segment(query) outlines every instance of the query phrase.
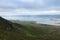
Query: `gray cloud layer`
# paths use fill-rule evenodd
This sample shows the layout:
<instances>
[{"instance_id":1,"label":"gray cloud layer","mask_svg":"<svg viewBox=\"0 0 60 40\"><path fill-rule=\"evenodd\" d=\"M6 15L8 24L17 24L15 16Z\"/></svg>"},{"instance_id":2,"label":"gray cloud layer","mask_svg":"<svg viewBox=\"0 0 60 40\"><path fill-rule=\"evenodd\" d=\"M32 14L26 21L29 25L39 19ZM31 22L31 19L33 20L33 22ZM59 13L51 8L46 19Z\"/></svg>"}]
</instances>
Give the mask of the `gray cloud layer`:
<instances>
[{"instance_id":1,"label":"gray cloud layer","mask_svg":"<svg viewBox=\"0 0 60 40\"><path fill-rule=\"evenodd\" d=\"M40 10L50 10L52 9L57 10L55 9L60 10L60 0L31 0L30 2L27 0L23 1L25 0L0 0L0 8L3 9L18 9L23 8L27 9Z\"/></svg>"}]
</instances>

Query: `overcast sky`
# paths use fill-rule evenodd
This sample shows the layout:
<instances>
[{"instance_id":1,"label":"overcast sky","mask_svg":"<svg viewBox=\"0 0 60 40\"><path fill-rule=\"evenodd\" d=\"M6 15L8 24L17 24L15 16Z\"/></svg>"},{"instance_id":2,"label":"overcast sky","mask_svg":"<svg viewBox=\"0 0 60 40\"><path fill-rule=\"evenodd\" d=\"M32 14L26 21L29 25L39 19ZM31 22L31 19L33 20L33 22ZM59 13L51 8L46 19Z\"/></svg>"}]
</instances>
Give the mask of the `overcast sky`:
<instances>
[{"instance_id":1,"label":"overcast sky","mask_svg":"<svg viewBox=\"0 0 60 40\"><path fill-rule=\"evenodd\" d=\"M8 16L17 15L39 15L37 14L42 15L51 15L60 14L60 0L0 0L0 16L4 15Z\"/></svg>"}]
</instances>

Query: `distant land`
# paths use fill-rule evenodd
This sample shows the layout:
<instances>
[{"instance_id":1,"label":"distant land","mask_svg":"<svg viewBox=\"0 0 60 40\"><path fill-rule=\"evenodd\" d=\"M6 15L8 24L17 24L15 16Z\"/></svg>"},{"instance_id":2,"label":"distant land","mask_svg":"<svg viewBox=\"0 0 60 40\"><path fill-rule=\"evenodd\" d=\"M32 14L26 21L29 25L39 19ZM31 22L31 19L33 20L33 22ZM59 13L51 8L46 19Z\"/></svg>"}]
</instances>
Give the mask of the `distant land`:
<instances>
[{"instance_id":1,"label":"distant land","mask_svg":"<svg viewBox=\"0 0 60 40\"><path fill-rule=\"evenodd\" d=\"M60 18L60 15L16 15L8 16L4 15L3 17L37 17L48 18Z\"/></svg>"},{"instance_id":2,"label":"distant land","mask_svg":"<svg viewBox=\"0 0 60 40\"><path fill-rule=\"evenodd\" d=\"M55 17L59 18L60 16L60 15L14 15L17 17Z\"/></svg>"}]
</instances>

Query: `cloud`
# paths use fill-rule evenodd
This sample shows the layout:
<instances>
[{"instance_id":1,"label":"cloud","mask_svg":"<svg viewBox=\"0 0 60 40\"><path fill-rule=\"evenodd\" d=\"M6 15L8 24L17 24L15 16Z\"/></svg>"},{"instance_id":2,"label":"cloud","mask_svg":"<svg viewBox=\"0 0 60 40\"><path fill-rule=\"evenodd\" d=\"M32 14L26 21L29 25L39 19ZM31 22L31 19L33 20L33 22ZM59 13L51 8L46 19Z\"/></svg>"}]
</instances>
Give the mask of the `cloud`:
<instances>
[{"instance_id":1,"label":"cloud","mask_svg":"<svg viewBox=\"0 0 60 40\"><path fill-rule=\"evenodd\" d=\"M60 10L51 10L39 11L41 10L38 11L34 10L22 9L13 9L15 10L7 11L2 11L0 12L0 16L7 16L20 15L55 15L60 13Z\"/></svg>"},{"instance_id":2,"label":"cloud","mask_svg":"<svg viewBox=\"0 0 60 40\"><path fill-rule=\"evenodd\" d=\"M54 7L58 6L60 7L60 1L58 0L0 0L0 8L5 9L18 9L22 8L34 10L48 10L49 8L54 6ZM58 9L60 9L59 7ZM51 9L52 9L53 8L51 8ZM56 8L54 8L54 9L55 9Z\"/></svg>"},{"instance_id":3,"label":"cloud","mask_svg":"<svg viewBox=\"0 0 60 40\"><path fill-rule=\"evenodd\" d=\"M0 16L3 16L9 19L10 16L10 18L13 17L15 15L54 15L59 14L60 16L60 0L0 0Z\"/></svg>"},{"instance_id":4,"label":"cloud","mask_svg":"<svg viewBox=\"0 0 60 40\"><path fill-rule=\"evenodd\" d=\"M3 16L4 15L8 16L11 15L9 16L14 15L39 15L37 14L41 15L44 14L44 15L48 14L47 15L59 14L60 12L60 1L58 0L0 0L0 15ZM55 6L55 4L56 4L56 5Z\"/></svg>"}]
</instances>

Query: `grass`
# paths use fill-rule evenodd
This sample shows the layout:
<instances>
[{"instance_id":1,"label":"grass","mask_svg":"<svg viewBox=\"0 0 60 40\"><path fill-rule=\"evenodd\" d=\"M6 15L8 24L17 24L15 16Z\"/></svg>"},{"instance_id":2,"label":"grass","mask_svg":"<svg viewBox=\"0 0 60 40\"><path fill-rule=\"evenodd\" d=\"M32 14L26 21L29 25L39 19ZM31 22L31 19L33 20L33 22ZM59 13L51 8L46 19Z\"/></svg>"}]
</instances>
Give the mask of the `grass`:
<instances>
[{"instance_id":1,"label":"grass","mask_svg":"<svg viewBox=\"0 0 60 40\"><path fill-rule=\"evenodd\" d=\"M13 24L12 24L15 30L14 31L10 31L0 30L0 40L60 40L60 27L51 25L39 24L34 23L36 22L26 21L27 22L23 21L24 22L20 21L13 21Z\"/></svg>"}]
</instances>

